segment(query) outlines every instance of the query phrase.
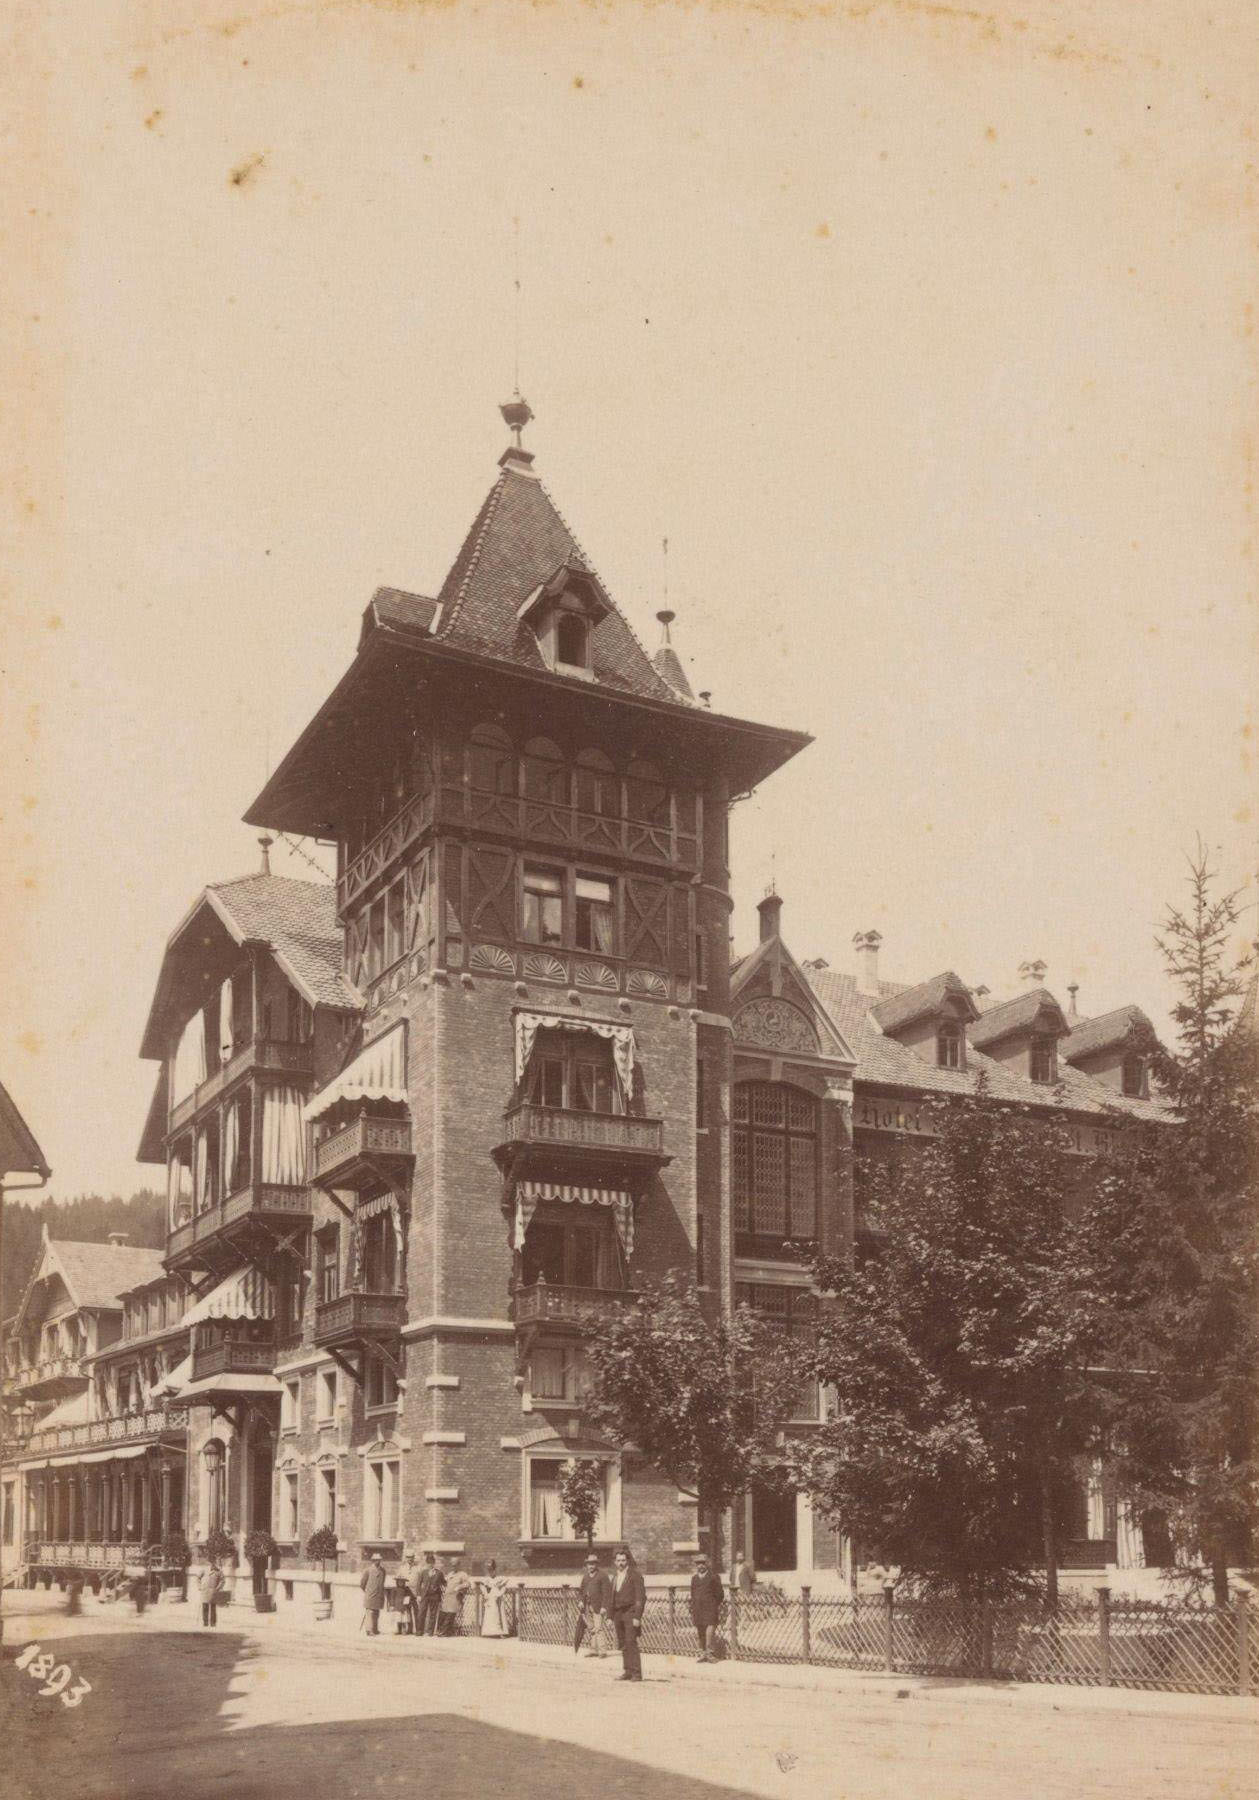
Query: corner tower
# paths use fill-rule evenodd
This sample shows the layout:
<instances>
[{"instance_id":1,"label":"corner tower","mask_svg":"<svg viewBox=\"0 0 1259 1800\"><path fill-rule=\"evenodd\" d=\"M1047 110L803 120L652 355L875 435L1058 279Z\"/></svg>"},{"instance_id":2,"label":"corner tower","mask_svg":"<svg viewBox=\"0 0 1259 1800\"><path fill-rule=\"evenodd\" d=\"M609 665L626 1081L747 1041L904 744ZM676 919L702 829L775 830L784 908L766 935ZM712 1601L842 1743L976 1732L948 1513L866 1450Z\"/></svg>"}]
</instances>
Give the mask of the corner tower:
<instances>
[{"instance_id":1,"label":"corner tower","mask_svg":"<svg viewBox=\"0 0 1259 1800\"><path fill-rule=\"evenodd\" d=\"M591 1314L673 1269L693 1271L714 1308L730 1305L733 1267L729 1199L729 806L806 744L806 736L725 717L694 703L671 657L652 662L546 490L519 438L529 411L519 399L502 410L516 437L436 597L380 589L366 609L356 659L246 815L250 823L336 841L346 975L364 999L360 1039L342 1074L306 1107L314 1140L314 1264L306 1349L280 1377L307 1386L340 1369L344 1441L302 1431L293 1466L316 1473L308 1491L337 1518L344 1548L431 1549L546 1569L570 1564L579 1550L557 1505L558 1464L569 1455L590 1455L604 1473L603 1538L631 1537L646 1562L667 1563L693 1536L693 1514L651 1473L623 1477L616 1449L583 1434L581 1330ZM301 1388L291 1416L313 1417Z\"/></svg>"}]
</instances>

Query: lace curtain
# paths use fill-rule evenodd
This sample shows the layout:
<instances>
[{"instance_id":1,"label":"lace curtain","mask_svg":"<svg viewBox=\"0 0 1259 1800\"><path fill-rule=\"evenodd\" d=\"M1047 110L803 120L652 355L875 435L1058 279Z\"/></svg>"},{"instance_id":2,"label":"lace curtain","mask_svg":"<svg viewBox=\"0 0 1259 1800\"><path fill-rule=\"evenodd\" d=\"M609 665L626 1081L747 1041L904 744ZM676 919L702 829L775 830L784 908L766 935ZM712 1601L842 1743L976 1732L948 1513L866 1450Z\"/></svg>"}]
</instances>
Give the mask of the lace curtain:
<instances>
[{"instance_id":1,"label":"lace curtain","mask_svg":"<svg viewBox=\"0 0 1259 1800\"><path fill-rule=\"evenodd\" d=\"M262 1103L262 1181L267 1185L300 1186L305 1185L305 1135L302 1116L302 1096L300 1090L289 1084L266 1089Z\"/></svg>"},{"instance_id":2,"label":"lace curtain","mask_svg":"<svg viewBox=\"0 0 1259 1800\"><path fill-rule=\"evenodd\" d=\"M516 1082L522 1080L539 1029L557 1029L588 1032L611 1041L615 1066L627 1099L632 1093L635 1041L632 1027L561 1015L521 1012L516 1015Z\"/></svg>"},{"instance_id":3,"label":"lace curtain","mask_svg":"<svg viewBox=\"0 0 1259 1800\"><path fill-rule=\"evenodd\" d=\"M204 1013L199 1009L185 1025L176 1049L172 1070L170 1103L173 1107L193 1092L196 1086L205 1081L207 1073L205 1023Z\"/></svg>"}]
</instances>

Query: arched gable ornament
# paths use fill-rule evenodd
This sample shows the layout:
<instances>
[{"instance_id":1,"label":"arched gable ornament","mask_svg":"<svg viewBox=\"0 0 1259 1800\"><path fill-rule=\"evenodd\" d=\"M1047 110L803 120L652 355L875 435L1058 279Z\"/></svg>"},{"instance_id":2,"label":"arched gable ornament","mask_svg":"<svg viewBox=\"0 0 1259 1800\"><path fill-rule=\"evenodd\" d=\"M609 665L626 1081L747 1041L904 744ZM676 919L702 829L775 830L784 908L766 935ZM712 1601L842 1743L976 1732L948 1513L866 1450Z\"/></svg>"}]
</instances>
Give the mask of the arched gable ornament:
<instances>
[{"instance_id":1,"label":"arched gable ornament","mask_svg":"<svg viewBox=\"0 0 1259 1800\"><path fill-rule=\"evenodd\" d=\"M801 1010L788 1001L775 997L757 997L746 1002L734 1016L733 1027L735 1040L778 1052L798 1051L816 1055L820 1050L818 1035L812 1022Z\"/></svg>"}]
</instances>

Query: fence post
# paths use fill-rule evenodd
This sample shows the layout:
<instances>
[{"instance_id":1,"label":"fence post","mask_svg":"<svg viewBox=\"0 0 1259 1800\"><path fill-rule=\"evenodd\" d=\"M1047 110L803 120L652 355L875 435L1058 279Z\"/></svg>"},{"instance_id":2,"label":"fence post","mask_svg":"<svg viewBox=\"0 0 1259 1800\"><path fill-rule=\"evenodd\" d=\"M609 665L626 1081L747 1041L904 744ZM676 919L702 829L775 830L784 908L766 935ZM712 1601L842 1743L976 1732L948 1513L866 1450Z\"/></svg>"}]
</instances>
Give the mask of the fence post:
<instances>
[{"instance_id":1,"label":"fence post","mask_svg":"<svg viewBox=\"0 0 1259 1800\"><path fill-rule=\"evenodd\" d=\"M889 1582L884 1587L885 1614L884 1623L884 1654L886 1672L894 1672L895 1660L894 1629L894 1584Z\"/></svg>"},{"instance_id":2,"label":"fence post","mask_svg":"<svg viewBox=\"0 0 1259 1800\"><path fill-rule=\"evenodd\" d=\"M729 1634L731 1659L735 1661L738 1657L738 1603L739 1599L737 1583L730 1583L730 1629Z\"/></svg>"},{"instance_id":3,"label":"fence post","mask_svg":"<svg viewBox=\"0 0 1259 1800\"><path fill-rule=\"evenodd\" d=\"M1099 1613L1098 1617L1099 1635L1101 1685L1108 1688L1111 1684L1110 1627L1110 1588L1106 1585L1099 1585L1096 1589Z\"/></svg>"},{"instance_id":4,"label":"fence post","mask_svg":"<svg viewBox=\"0 0 1259 1800\"><path fill-rule=\"evenodd\" d=\"M518 1582L517 1589L516 1630L518 1640L524 1641L526 1636L525 1629L525 1586L524 1582Z\"/></svg>"},{"instance_id":5,"label":"fence post","mask_svg":"<svg viewBox=\"0 0 1259 1800\"><path fill-rule=\"evenodd\" d=\"M1249 1696L1251 1689L1249 1601L1247 1592L1239 1591L1234 1603L1237 1637L1238 1663L1238 1693L1244 1697Z\"/></svg>"},{"instance_id":6,"label":"fence post","mask_svg":"<svg viewBox=\"0 0 1259 1800\"><path fill-rule=\"evenodd\" d=\"M568 1645L572 1643L575 1635L575 1625L573 1621L571 1608L572 1596L567 1583L562 1583L564 1644Z\"/></svg>"},{"instance_id":7,"label":"fence post","mask_svg":"<svg viewBox=\"0 0 1259 1800\"><path fill-rule=\"evenodd\" d=\"M668 1649L670 1656L676 1655L676 1590L672 1582L667 1589L668 1629Z\"/></svg>"},{"instance_id":8,"label":"fence post","mask_svg":"<svg viewBox=\"0 0 1259 1800\"><path fill-rule=\"evenodd\" d=\"M810 1664L811 1658L810 1585L801 1585L801 1613L803 1658L804 1664Z\"/></svg>"}]
</instances>

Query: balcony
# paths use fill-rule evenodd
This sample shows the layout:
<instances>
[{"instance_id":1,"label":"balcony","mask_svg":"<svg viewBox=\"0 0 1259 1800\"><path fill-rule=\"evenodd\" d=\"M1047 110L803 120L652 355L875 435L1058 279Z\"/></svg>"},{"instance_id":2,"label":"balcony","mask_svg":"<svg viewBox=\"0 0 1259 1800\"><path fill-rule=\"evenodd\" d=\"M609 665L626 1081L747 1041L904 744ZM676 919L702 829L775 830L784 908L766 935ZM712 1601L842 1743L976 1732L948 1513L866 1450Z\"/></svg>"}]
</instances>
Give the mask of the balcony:
<instances>
[{"instance_id":1,"label":"balcony","mask_svg":"<svg viewBox=\"0 0 1259 1800\"><path fill-rule=\"evenodd\" d=\"M505 1113L504 1137L492 1153L501 1169L536 1160L542 1151L549 1170L558 1162L583 1166L588 1171L651 1174L672 1160L664 1151L664 1127L661 1119L547 1107L525 1101Z\"/></svg>"},{"instance_id":2,"label":"balcony","mask_svg":"<svg viewBox=\"0 0 1259 1800\"><path fill-rule=\"evenodd\" d=\"M172 1230L168 1236L166 1258L168 1268L210 1266L215 1260L214 1252L225 1248L232 1239L246 1233L251 1224L257 1223L283 1230L310 1218L311 1200L309 1189L305 1187L256 1184L243 1189Z\"/></svg>"},{"instance_id":3,"label":"balcony","mask_svg":"<svg viewBox=\"0 0 1259 1800\"><path fill-rule=\"evenodd\" d=\"M212 1376L266 1373L273 1372L276 1356L274 1320L230 1321L213 1319L200 1322L193 1327L191 1378L193 1382Z\"/></svg>"},{"instance_id":4,"label":"balcony","mask_svg":"<svg viewBox=\"0 0 1259 1800\"><path fill-rule=\"evenodd\" d=\"M398 1337L405 1319L406 1299L401 1293L372 1293L352 1289L332 1299L318 1303L315 1309L314 1342L320 1348L350 1347L368 1340Z\"/></svg>"},{"instance_id":5,"label":"balcony","mask_svg":"<svg viewBox=\"0 0 1259 1800\"><path fill-rule=\"evenodd\" d=\"M184 1419L164 1409L151 1409L145 1412L125 1415L79 1424L33 1430L23 1451L30 1454L77 1449L87 1451L154 1440L167 1431L183 1434L185 1427Z\"/></svg>"},{"instance_id":6,"label":"balcony","mask_svg":"<svg viewBox=\"0 0 1259 1800\"><path fill-rule=\"evenodd\" d=\"M700 867L700 840L696 831L663 819L652 821L586 810L559 800L548 800L535 796L508 795L472 787L448 785L441 789L441 821L473 824L479 833L495 832L533 844L545 840L586 853L610 854L690 870Z\"/></svg>"},{"instance_id":7,"label":"balcony","mask_svg":"<svg viewBox=\"0 0 1259 1800\"><path fill-rule=\"evenodd\" d=\"M62 1354L45 1358L18 1371L14 1379L14 1390L27 1398L55 1398L67 1396L79 1390L86 1382L87 1376L79 1357Z\"/></svg>"},{"instance_id":8,"label":"balcony","mask_svg":"<svg viewBox=\"0 0 1259 1800\"><path fill-rule=\"evenodd\" d=\"M337 880L337 905L339 918L384 874L395 864L432 824L433 804L431 794L412 797L346 867Z\"/></svg>"},{"instance_id":9,"label":"balcony","mask_svg":"<svg viewBox=\"0 0 1259 1800\"><path fill-rule=\"evenodd\" d=\"M638 1295L634 1290L569 1286L539 1282L529 1286L516 1288L513 1299L513 1316L517 1330L542 1326L582 1330L601 1318L625 1312L637 1303Z\"/></svg>"},{"instance_id":10,"label":"balcony","mask_svg":"<svg viewBox=\"0 0 1259 1800\"><path fill-rule=\"evenodd\" d=\"M313 1078L313 1046L308 1043L277 1042L260 1039L242 1047L229 1062L209 1075L191 1094L184 1097L169 1111L168 1134L174 1134L214 1101L241 1077L259 1071L302 1077Z\"/></svg>"},{"instance_id":11,"label":"balcony","mask_svg":"<svg viewBox=\"0 0 1259 1800\"><path fill-rule=\"evenodd\" d=\"M367 1186L390 1185L406 1165L408 1172L412 1156L412 1129L410 1118L381 1118L364 1115L354 1120L315 1146L313 1180L323 1186L359 1190Z\"/></svg>"}]
</instances>

